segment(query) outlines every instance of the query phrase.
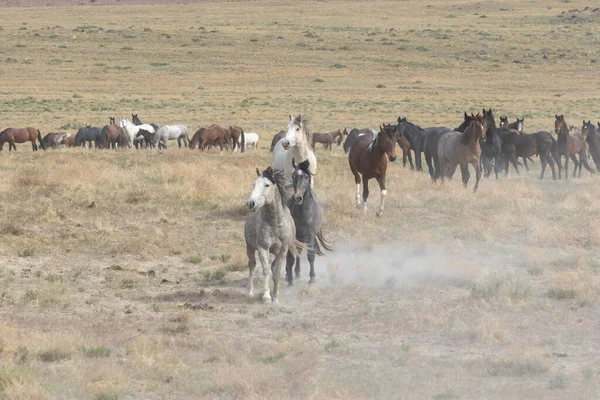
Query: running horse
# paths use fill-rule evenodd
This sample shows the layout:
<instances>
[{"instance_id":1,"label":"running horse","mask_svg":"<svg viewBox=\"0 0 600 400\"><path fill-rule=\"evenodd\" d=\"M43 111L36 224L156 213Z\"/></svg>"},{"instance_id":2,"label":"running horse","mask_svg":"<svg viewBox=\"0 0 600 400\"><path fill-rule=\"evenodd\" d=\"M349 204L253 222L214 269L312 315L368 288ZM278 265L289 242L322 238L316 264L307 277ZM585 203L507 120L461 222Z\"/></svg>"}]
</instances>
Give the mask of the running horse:
<instances>
[{"instance_id":1,"label":"running horse","mask_svg":"<svg viewBox=\"0 0 600 400\"><path fill-rule=\"evenodd\" d=\"M363 191L362 195L364 212L367 213L367 200L369 195L368 182L370 179L375 178L380 186L381 194L381 200L379 209L376 215L380 218L383 214L385 198L388 194L385 186L388 158L390 162L394 162L396 158L395 146L396 140L395 136L396 128L394 125L386 125L384 124L374 138L370 135L365 134L358 136L350 149L348 157L350 169L354 176L356 187L356 206L360 208L360 186L362 177Z\"/></svg>"},{"instance_id":2,"label":"running horse","mask_svg":"<svg viewBox=\"0 0 600 400\"><path fill-rule=\"evenodd\" d=\"M35 140L38 140L42 149L46 150L41 134L39 130L31 127L25 128L8 128L1 132L0 133L0 151L2 150L5 142L9 142L9 153L13 149L16 151L15 143L23 143L27 141L31 141L33 151L37 151L38 147Z\"/></svg>"},{"instance_id":3,"label":"running horse","mask_svg":"<svg viewBox=\"0 0 600 400\"><path fill-rule=\"evenodd\" d=\"M313 151L310 149L311 135L308 129L308 120L306 116L298 115L296 118L289 114L290 121L287 127L287 131L285 137L276 144L273 152L274 168L283 171L286 188L291 188L293 183L292 176L295 169L293 165L294 160L298 164L309 159L309 167L310 171L313 176L317 173L317 160ZM314 178L311 183L314 187Z\"/></svg>"},{"instance_id":4,"label":"running horse","mask_svg":"<svg viewBox=\"0 0 600 400\"><path fill-rule=\"evenodd\" d=\"M573 161L575 165L573 173L574 178L576 175L577 167L579 167L579 176L581 176L582 170L582 165L593 174L596 172L589 166L587 160L586 143L583 137L579 135L573 135L569 134L569 128L564 118L564 115L560 115L555 115L555 133L557 134L558 158L559 180L562 179L562 157L565 156L565 179L568 179L568 167L569 157ZM577 159L576 155L579 155L579 160Z\"/></svg>"}]
</instances>

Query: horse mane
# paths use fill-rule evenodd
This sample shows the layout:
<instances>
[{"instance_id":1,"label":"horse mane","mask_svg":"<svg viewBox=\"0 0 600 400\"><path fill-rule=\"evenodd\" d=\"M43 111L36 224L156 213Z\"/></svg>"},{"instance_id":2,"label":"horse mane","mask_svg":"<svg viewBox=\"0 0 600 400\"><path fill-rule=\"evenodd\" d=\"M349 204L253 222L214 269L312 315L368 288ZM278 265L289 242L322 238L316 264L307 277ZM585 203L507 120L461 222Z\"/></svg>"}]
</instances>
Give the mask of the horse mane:
<instances>
[{"instance_id":1,"label":"horse mane","mask_svg":"<svg viewBox=\"0 0 600 400\"><path fill-rule=\"evenodd\" d=\"M309 143L311 142L311 134L308 127L309 121L308 117L305 115L298 115L298 116L294 118L293 123L297 125L298 126L303 128L303 133L305 134L306 138Z\"/></svg>"},{"instance_id":2,"label":"horse mane","mask_svg":"<svg viewBox=\"0 0 600 400\"><path fill-rule=\"evenodd\" d=\"M268 179L277 186L279 192L282 205L285 205L286 192L285 187L285 179L283 171L278 169L274 169L269 166L260 174L264 177Z\"/></svg>"},{"instance_id":3,"label":"horse mane","mask_svg":"<svg viewBox=\"0 0 600 400\"><path fill-rule=\"evenodd\" d=\"M378 133L368 146L367 149L369 153L373 153L374 150L377 146L377 142L379 137L379 133Z\"/></svg>"},{"instance_id":4,"label":"horse mane","mask_svg":"<svg viewBox=\"0 0 600 400\"><path fill-rule=\"evenodd\" d=\"M473 115L468 118L472 120L472 121L470 125L466 128L464 132L462 133L460 143L466 146L474 135L474 129L475 131L474 122L478 121L479 114L476 116ZM487 121L487 116L482 118L484 119L482 120Z\"/></svg>"}]
</instances>

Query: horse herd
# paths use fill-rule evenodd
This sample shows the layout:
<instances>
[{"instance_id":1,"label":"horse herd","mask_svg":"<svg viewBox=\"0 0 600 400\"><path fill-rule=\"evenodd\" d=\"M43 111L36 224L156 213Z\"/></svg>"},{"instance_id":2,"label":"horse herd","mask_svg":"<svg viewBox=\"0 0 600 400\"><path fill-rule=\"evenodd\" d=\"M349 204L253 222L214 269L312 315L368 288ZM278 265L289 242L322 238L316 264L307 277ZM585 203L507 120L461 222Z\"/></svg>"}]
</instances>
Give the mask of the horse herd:
<instances>
[{"instance_id":1,"label":"horse herd","mask_svg":"<svg viewBox=\"0 0 600 400\"><path fill-rule=\"evenodd\" d=\"M411 151L415 154L416 170L423 170L421 159L424 155L432 181L451 179L459 165L463 184L466 188L470 177L468 165L472 164L476 172L475 193L482 175L489 177L493 169L497 180L499 172L508 173L510 163L518 174L519 157L527 168L532 156L538 156L542 165L540 179L544 178L545 169L549 165L556 180L555 162L558 166L558 179L562 178L564 156L564 175L567 180L569 158L574 164L573 177L582 173L582 166L593 174L600 171L600 123L596 126L589 121L584 121L581 129L568 125L563 115L555 115L554 128L556 139L550 132L540 131L528 134L523 132L524 120L519 118L510 124L507 117L500 117L500 126L496 125L495 117L491 109L484 109L476 115L464 113L464 121L455 129L440 127L421 128L399 116L396 124L383 124L378 131L367 129L340 130L311 137L306 125L306 118L302 116L291 117L286 131L279 132L272 140L273 167L256 171L258 176L247 204L252 213L248 215L244 229L249 269L248 295L253 296L253 277L257 255L262 268L264 283L263 302L278 302L280 270L286 262L286 278L291 286L295 277L300 278L300 251L306 247L310 266L310 282L315 282L314 265L315 254L322 255L322 249L331 250L331 244L324 238L321 227L323 212L316 195L313 178L317 171L317 160L313 150L316 142L320 142L330 149L333 143L340 145L343 137L347 136L343 144L356 185L356 206L361 207L360 187L362 182L362 205L365 212L369 194L368 181L375 178L380 186L381 200L377 215L382 216L387 192L385 183L388 159L392 163L396 158L396 142L402 150L404 165L407 159L414 170ZM597 167L595 172L588 164L588 151ZM272 277L273 283L272 295L269 284ZM274 260L269 263L269 254L274 255Z\"/></svg>"},{"instance_id":2,"label":"horse herd","mask_svg":"<svg viewBox=\"0 0 600 400\"><path fill-rule=\"evenodd\" d=\"M73 135L67 132L51 132L42 138L40 131L34 128L8 128L0 133L0 149L1 151L5 142L9 142L9 151L16 150L15 143L23 143L31 140L33 150L38 151L36 140L40 143L42 149L77 146L101 149L134 148L138 149L147 148L159 148L168 149L168 140L176 140L179 147L199 148L203 150L210 146L220 146L221 152L224 146L235 151L239 148L243 153L248 145L257 148L259 138L256 133L245 133L242 128L235 126L214 125L204 128L200 128L190 140L187 127L183 125L165 125L160 127L155 124L143 124L139 119L137 114L132 114L132 120L121 118L118 123L114 117L109 117L109 123L103 127L97 127L87 126L79 129L77 134Z\"/></svg>"}]
</instances>

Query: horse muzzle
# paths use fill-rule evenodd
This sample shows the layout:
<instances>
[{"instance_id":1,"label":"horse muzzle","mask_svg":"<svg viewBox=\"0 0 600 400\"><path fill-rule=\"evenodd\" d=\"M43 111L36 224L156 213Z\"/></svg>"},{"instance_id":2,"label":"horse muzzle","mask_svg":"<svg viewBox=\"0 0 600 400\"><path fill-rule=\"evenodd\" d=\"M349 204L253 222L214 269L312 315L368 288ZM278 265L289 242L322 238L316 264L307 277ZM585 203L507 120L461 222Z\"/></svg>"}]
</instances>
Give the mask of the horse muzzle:
<instances>
[{"instance_id":1,"label":"horse muzzle","mask_svg":"<svg viewBox=\"0 0 600 400\"><path fill-rule=\"evenodd\" d=\"M286 150L288 150L290 146L290 145L289 141L284 139L284 141L282 141L282 147Z\"/></svg>"},{"instance_id":2,"label":"horse muzzle","mask_svg":"<svg viewBox=\"0 0 600 400\"><path fill-rule=\"evenodd\" d=\"M303 196L293 196L294 202L294 203L298 205L302 204L303 200Z\"/></svg>"},{"instance_id":3,"label":"horse muzzle","mask_svg":"<svg viewBox=\"0 0 600 400\"><path fill-rule=\"evenodd\" d=\"M395 162L396 158L396 156L390 156L392 155L388 156L389 161L391 162Z\"/></svg>"},{"instance_id":4,"label":"horse muzzle","mask_svg":"<svg viewBox=\"0 0 600 400\"><path fill-rule=\"evenodd\" d=\"M248 200L247 204L249 208L251 211L255 211L256 209L256 204L254 200L250 199L251 200Z\"/></svg>"}]
</instances>

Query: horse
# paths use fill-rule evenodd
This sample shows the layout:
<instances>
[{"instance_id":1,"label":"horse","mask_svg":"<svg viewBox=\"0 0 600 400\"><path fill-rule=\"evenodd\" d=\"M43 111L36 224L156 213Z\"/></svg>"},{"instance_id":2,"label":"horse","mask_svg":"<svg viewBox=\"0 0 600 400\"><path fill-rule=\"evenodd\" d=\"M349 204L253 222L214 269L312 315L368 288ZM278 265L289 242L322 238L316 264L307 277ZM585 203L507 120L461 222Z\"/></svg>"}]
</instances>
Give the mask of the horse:
<instances>
[{"instance_id":1,"label":"horse","mask_svg":"<svg viewBox=\"0 0 600 400\"><path fill-rule=\"evenodd\" d=\"M223 149L223 145L226 135L229 130L229 127L214 124L208 127L200 128L193 136L189 143L189 148L192 149L197 145L200 150L204 150L205 146L210 143L215 143L219 145L222 154Z\"/></svg>"},{"instance_id":2,"label":"horse","mask_svg":"<svg viewBox=\"0 0 600 400\"><path fill-rule=\"evenodd\" d=\"M273 137L270 148L270 152L273 152L274 148L278 141L282 139L285 136L286 132L287 131L280 131Z\"/></svg>"},{"instance_id":3,"label":"horse","mask_svg":"<svg viewBox=\"0 0 600 400\"><path fill-rule=\"evenodd\" d=\"M132 114L132 123L138 126L141 125L146 125L142 123L138 117L138 114ZM158 131L159 129L158 125L151 123L152 124L147 124L154 128L154 132Z\"/></svg>"},{"instance_id":4,"label":"horse","mask_svg":"<svg viewBox=\"0 0 600 400\"><path fill-rule=\"evenodd\" d=\"M45 136L42 140L43 143L46 148L51 147L55 149L59 147L65 142L66 138L71 136L72 135L66 132L59 132L57 133L50 133Z\"/></svg>"},{"instance_id":5,"label":"horse","mask_svg":"<svg viewBox=\"0 0 600 400\"><path fill-rule=\"evenodd\" d=\"M75 136L69 133L68 133L66 137L64 138L63 143L67 148L74 147L75 145Z\"/></svg>"},{"instance_id":6,"label":"horse","mask_svg":"<svg viewBox=\"0 0 600 400\"><path fill-rule=\"evenodd\" d=\"M441 137L438 144L438 151L440 163L442 169L439 174L443 182L446 177L451 179L456 169L457 165L460 165L463 185L466 189L470 176L467 164L472 163L476 172L476 181L473 192L476 192L482 175L481 158L482 151L480 145L480 140L485 139L486 131L487 116L478 114L476 115L471 115L472 122L464 132L453 131L448 133Z\"/></svg>"},{"instance_id":7,"label":"horse","mask_svg":"<svg viewBox=\"0 0 600 400\"><path fill-rule=\"evenodd\" d=\"M297 165L294 162L293 183L293 194L289 199L287 204L295 224L295 236L297 240L307 245L308 249L307 257L310 265L310 279L309 283L315 283L315 278L314 264L315 254L324 255L322 248L328 251L332 251L331 245L325 238L322 231L322 208L314 192L311 188L311 184L312 176L309 170L309 161L307 160ZM294 256L289 251L287 255L286 272L286 277L290 286L293 286L294 275L291 271L295 261L295 277L300 279L300 256Z\"/></svg>"},{"instance_id":8,"label":"horse","mask_svg":"<svg viewBox=\"0 0 600 400\"><path fill-rule=\"evenodd\" d=\"M333 143L334 143L339 147L342 143L344 136L348 136L348 132L346 128L344 128L340 133L339 129L338 131L333 137Z\"/></svg>"},{"instance_id":9,"label":"horse","mask_svg":"<svg viewBox=\"0 0 600 400\"><path fill-rule=\"evenodd\" d=\"M586 122L584 121L581 130L582 134L586 141L588 145L589 152L596 166L597 173L600 172L600 134L597 129L595 125L590 121Z\"/></svg>"},{"instance_id":10,"label":"horse","mask_svg":"<svg viewBox=\"0 0 600 400\"><path fill-rule=\"evenodd\" d=\"M289 114L290 121L287 127L286 136L276 144L273 153L274 163L274 168L283 171L286 187L292 188L292 175L294 170L292 161L295 160L296 163L300 163L308 159L310 171L314 176L317 172L317 160L309 145L311 139L306 116L298 115L296 118ZM311 182L314 186L314 178Z\"/></svg>"},{"instance_id":11,"label":"horse","mask_svg":"<svg viewBox=\"0 0 600 400\"><path fill-rule=\"evenodd\" d=\"M421 171L422 169L422 158L421 154L424 150L424 145L426 137L431 134L450 132L452 129L445 127L438 127L422 128L408 121L406 117L398 117L397 132L399 137L403 137L408 142L410 147L415 153L415 164L416 170ZM408 152L409 162L411 159L410 152ZM403 155L403 165L405 164L404 153ZM411 170L412 168L412 160L411 162Z\"/></svg>"},{"instance_id":12,"label":"horse","mask_svg":"<svg viewBox=\"0 0 600 400\"><path fill-rule=\"evenodd\" d=\"M244 130L240 127L236 126L229 126L229 135L232 140L232 152L236 152L236 145L240 150L242 152L244 152L246 147Z\"/></svg>"},{"instance_id":13,"label":"horse","mask_svg":"<svg viewBox=\"0 0 600 400\"><path fill-rule=\"evenodd\" d=\"M115 124L115 118L110 116L109 121L109 125L105 125L100 132L96 139L96 148L104 149L108 149L112 147L112 149L115 149L120 146L118 145L123 143L124 135L123 129L116 125Z\"/></svg>"},{"instance_id":14,"label":"horse","mask_svg":"<svg viewBox=\"0 0 600 400\"><path fill-rule=\"evenodd\" d=\"M166 151L168 146L168 140L176 140L180 149L182 140L184 144L184 147L188 147L188 128L184 125L166 125L159 128L154 137L153 142L154 146L158 146L160 148L161 144Z\"/></svg>"},{"instance_id":15,"label":"horse","mask_svg":"<svg viewBox=\"0 0 600 400\"><path fill-rule=\"evenodd\" d=\"M80 147L85 147L87 142L89 148L92 149L92 143L96 143L101 130L101 128L97 127L92 127L88 126L79 129L75 137L75 146Z\"/></svg>"},{"instance_id":16,"label":"horse","mask_svg":"<svg viewBox=\"0 0 600 400\"><path fill-rule=\"evenodd\" d=\"M568 179L568 162L570 157L575 165L573 173L573 177L575 177L577 168L579 166L579 176L581 176L582 170L582 165L593 174L595 173L588 164L586 150L586 141L579 135L570 135L568 131L568 126L564 118L564 115L555 115L555 132L557 135L558 157L559 179L562 179L562 168L561 158L565 156L565 179ZM577 160L577 155L579 155L579 160Z\"/></svg>"},{"instance_id":17,"label":"horse","mask_svg":"<svg viewBox=\"0 0 600 400\"><path fill-rule=\"evenodd\" d=\"M553 180L557 179L554 166L557 156L557 146L556 141L549 132L541 131L530 134L517 134L512 130L510 135L506 136L502 150L503 152L505 177L508 173L509 162L513 165L517 174L519 174L517 158L523 158L527 169L526 160L535 155L539 156L541 161L542 167L539 179L541 180L544 178L546 166L549 165L552 171Z\"/></svg>"},{"instance_id":18,"label":"horse","mask_svg":"<svg viewBox=\"0 0 600 400\"><path fill-rule=\"evenodd\" d=\"M392 125L384 125L380 127L380 131L373 139L370 135L366 134L357 137L350 150L348 157L350 169L354 176L356 187L356 206L360 208L360 184L362 175L363 193L363 204L364 212L367 213L367 200L369 195L368 182L370 179L375 178L379 184L381 192L381 200L379 210L376 214L379 218L383 214L385 198L387 194L385 183L386 177L387 161L394 162L396 158L395 145L396 141L395 136L395 132L396 128Z\"/></svg>"},{"instance_id":19,"label":"horse","mask_svg":"<svg viewBox=\"0 0 600 400\"><path fill-rule=\"evenodd\" d=\"M324 144L325 150L329 149L331 151L334 141L334 137L344 136L341 129L337 129L339 130L325 133L312 133L312 148L314 152L316 149L315 145L318 143Z\"/></svg>"},{"instance_id":20,"label":"horse","mask_svg":"<svg viewBox=\"0 0 600 400\"><path fill-rule=\"evenodd\" d=\"M244 132L245 142L245 147L252 146L253 150L258 148L258 144L259 138L258 134L253 132L249 133Z\"/></svg>"},{"instance_id":21,"label":"horse","mask_svg":"<svg viewBox=\"0 0 600 400\"><path fill-rule=\"evenodd\" d=\"M31 127L26 128L8 128L1 132L0 133L0 151L1 151L5 142L9 142L9 153L13 149L16 151L15 143L23 143L27 141L31 141L33 151L38 151L38 147L35 140L38 140L42 149L47 150L43 142L41 134L39 130Z\"/></svg>"},{"instance_id":22,"label":"horse","mask_svg":"<svg viewBox=\"0 0 600 400\"><path fill-rule=\"evenodd\" d=\"M283 172L269 167L262 172L256 170L258 177L254 183L254 187L251 195L246 204L252 212L247 217L244 228L244 234L248 259L249 275L247 293L249 297L253 297L253 277L256 264L256 252L262 268L264 281L264 292L262 298L263 303L269 303L278 304L279 281L281 269L285 262L289 251L294 257L299 255L299 248L303 246L295 237L296 231L295 223L285 202L285 194ZM271 297L269 283L271 276L273 280L273 292ZM269 266L269 253L275 256L274 260Z\"/></svg>"},{"instance_id":23,"label":"horse","mask_svg":"<svg viewBox=\"0 0 600 400\"><path fill-rule=\"evenodd\" d=\"M448 133L451 132L450 130L446 131L440 129L429 133L424 135L423 144L423 151L425 159L432 182L436 182L440 177L439 172L441 171L441 167L438 149L438 145L441 138Z\"/></svg>"},{"instance_id":24,"label":"horse","mask_svg":"<svg viewBox=\"0 0 600 400\"><path fill-rule=\"evenodd\" d=\"M503 161L502 154L502 149L503 141L506 137L507 131L497 128L494 116L490 108L487 112L484 108L482 112L486 120L486 131L484 136L484 140L480 142L481 154L481 159L484 170L484 175L487 179L492 172L492 159L494 162L494 172L497 180L502 167L501 162Z\"/></svg>"},{"instance_id":25,"label":"horse","mask_svg":"<svg viewBox=\"0 0 600 400\"><path fill-rule=\"evenodd\" d=\"M132 123L132 122L125 118L121 118L119 124L120 128L124 129L129 147L133 147L134 141L137 138L140 131L145 131L151 134L155 133L154 127L148 124L136 125ZM145 139L144 135L141 136Z\"/></svg>"},{"instance_id":26,"label":"horse","mask_svg":"<svg viewBox=\"0 0 600 400\"><path fill-rule=\"evenodd\" d=\"M349 133L345 141L344 142L343 147L345 154L348 154L358 137L365 135L369 135L372 140L377 136L378 132L374 130L367 128L353 128Z\"/></svg>"},{"instance_id":27,"label":"horse","mask_svg":"<svg viewBox=\"0 0 600 400\"><path fill-rule=\"evenodd\" d=\"M519 119L518 116L516 121L511 123L508 122L508 117L506 116L501 116L500 119L499 128L502 129L510 130L514 129L515 130L519 133L523 133L524 125L524 118Z\"/></svg>"}]
</instances>

